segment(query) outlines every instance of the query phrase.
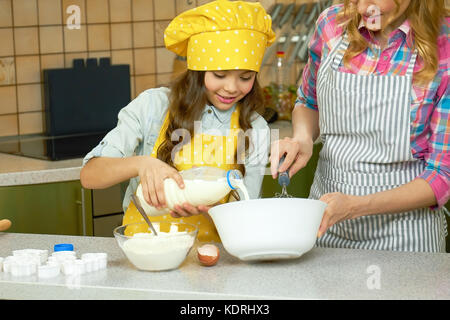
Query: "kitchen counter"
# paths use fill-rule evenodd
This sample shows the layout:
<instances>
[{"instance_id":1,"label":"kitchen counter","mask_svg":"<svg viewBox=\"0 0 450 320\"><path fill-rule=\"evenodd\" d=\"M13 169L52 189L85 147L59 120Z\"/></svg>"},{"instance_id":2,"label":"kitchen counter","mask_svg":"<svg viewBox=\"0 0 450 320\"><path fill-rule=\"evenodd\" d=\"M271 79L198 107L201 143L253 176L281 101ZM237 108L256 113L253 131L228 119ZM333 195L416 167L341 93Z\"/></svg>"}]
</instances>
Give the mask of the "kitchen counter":
<instances>
[{"instance_id":1,"label":"kitchen counter","mask_svg":"<svg viewBox=\"0 0 450 320\"><path fill-rule=\"evenodd\" d=\"M73 243L78 259L84 252L105 252L109 255L107 269L84 274L77 278L63 275L48 279L38 279L37 276L15 277L0 271L0 299L179 299L225 299L264 299L268 300L287 299L450 299L450 255L442 253L412 253L362 250L315 248L298 259L269 262L243 262L233 257L221 247L221 258L216 266L206 267L199 265L193 249L179 269L161 272L151 272L139 271L127 260L113 238L28 234L0 233L0 257L5 257L12 254L12 250L29 248L49 250L49 255L53 250L53 245L59 243Z\"/></svg>"},{"instance_id":2,"label":"kitchen counter","mask_svg":"<svg viewBox=\"0 0 450 320\"><path fill-rule=\"evenodd\" d=\"M7 154L0 153L0 186L7 186L24 185L45 183L71 181L80 179L80 172L82 164L82 158L66 160L54 161L44 160Z\"/></svg>"},{"instance_id":3,"label":"kitchen counter","mask_svg":"<svg viewBox=\"0 0 450 320\"><path fill-rule=\"evenodd\" d=\"M0 153L0 186L10 186L36 184L58 182L80 180L80 172L83 158L55 161L43 160L32 158ZM277 121L269 125L272 130L277 129L279 134L273 138L282 138L286 136L290 136L292 132L292 127L290 121Z\"/></svg>"}]
</instances>

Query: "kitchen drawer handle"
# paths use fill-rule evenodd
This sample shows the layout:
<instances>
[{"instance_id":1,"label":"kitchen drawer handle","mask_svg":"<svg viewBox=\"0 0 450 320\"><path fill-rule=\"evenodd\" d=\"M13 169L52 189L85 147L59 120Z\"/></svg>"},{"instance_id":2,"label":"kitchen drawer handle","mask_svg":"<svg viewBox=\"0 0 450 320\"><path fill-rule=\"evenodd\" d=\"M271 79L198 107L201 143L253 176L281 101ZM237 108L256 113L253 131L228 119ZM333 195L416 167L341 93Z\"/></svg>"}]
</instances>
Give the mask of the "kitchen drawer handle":
<instances>
[{"instance_id":1,"label":"kitchen drawer handle","mask_svg":"<svg viewBox=\"0 0 450 320\"><path fill-rule=\"evenodd\" d=\"M85 203L85 199L84 190L85 189L81 188L81 202L82 220L82 224L83 236L86 236L86 218Z\"/></svg>"}]
</instances>

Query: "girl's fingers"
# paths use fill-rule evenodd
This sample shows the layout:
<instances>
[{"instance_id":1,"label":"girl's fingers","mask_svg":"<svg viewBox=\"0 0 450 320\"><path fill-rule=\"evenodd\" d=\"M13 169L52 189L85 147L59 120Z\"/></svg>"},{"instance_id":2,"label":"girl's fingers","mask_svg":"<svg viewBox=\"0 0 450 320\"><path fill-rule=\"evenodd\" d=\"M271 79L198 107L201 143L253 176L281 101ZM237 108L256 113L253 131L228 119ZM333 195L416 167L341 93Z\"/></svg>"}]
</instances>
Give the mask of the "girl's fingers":
<instances>
[{"instance_id":1,"label":"girl's fingers","mask_svg":"<svg viewBox=\"0 0 450 320\"><path fill-rule=\"evenodd\" d=\"M212 206L199 205L198 208L199 212L203 213L207 213L211 207Z\"/></svg>"},{"instance_id":2,"label":"girl's fingers","mask_svg":"<svg viewBox=\"0 0 450 320\"><path fill-rule=\"evenodd\" d=\"M177 213L174 211L170 211L170 215L174 218L180 218L181 216Z\"/></svg>"},{"instance_id":3,"label":"girl's fingers","mask_svg":"<svg viewBox=\"0 0 450 320\"><path fill-rule=\"evenodd\" d=\"M148 185L148 195L151 201L152 206L157 207L159 206L158 199L156 193L156 189L153 181L151 181Z\"/></svg>"},{"instance_id":4,"label":"girl's fingers","mask_svg":"<svg viewBox=\"0 0 450 320\"><path fill-rule=\"evenodd\" d=\"M187 217L191 215L183 209L180 205L175 205L174 208L174 212L176 212L179 216L183 217Z\"/></svg>"},{"instance_id":5,"label":"girl's fingers","mask_svg":"<svg viewBox=\"0 0 450 320\"><path fill-rule=\"evenodd\" d=\"M156 196L158 200L158 206L163 207L165 207L166 203L165 197L164 186L164 182L160 183L158 182L155 187Z\"/></svg>"},{"instance_id":6,"label":"girl's fingers","mask_svg":"<svg viewBox=\"0 0 450 320\"><path fill-rule=\"evenodd\" d=\"M193 215L199 214L200 213L197 208L193 206L188 203L184 203L183 206L184 210L190 214Z\"/></svg>"},{"instance_id":7,"label":"girl's fingers","mask_svg":"<svg viewBox=\"0 0 450 320\"><path fill-rule=\"evenodd\" d=\"M152 203L149 195L148 184L146 180L141 179L142 191L143 197L144 195L144 199L149 205L153 205Z\"/></svg>"},{"instance_id":8,"label":"girl's fingers","mask_svg":"<svg viewBox=\"0 0 450 320\"><path fill-rule=\"evenodd\" d=\"M177 183L179 187L183 189L185 187L184 182L182 176L177 172L173 172L175 173L171 175L171 179L172 177Z\"/></svg>"}]
</instances>

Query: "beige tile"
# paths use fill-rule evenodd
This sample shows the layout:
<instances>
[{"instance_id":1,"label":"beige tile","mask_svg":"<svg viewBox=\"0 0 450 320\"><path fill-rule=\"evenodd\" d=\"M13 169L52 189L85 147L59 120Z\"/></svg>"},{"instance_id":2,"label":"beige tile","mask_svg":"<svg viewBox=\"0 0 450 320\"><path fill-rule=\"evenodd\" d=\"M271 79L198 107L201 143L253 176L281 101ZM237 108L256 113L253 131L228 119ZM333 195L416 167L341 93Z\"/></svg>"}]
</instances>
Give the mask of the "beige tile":
<instances>
[{"instance_id":1,"label":"beige tile","mask_svg":"<svg viewBox=\"0 0 450 320\"><path fill-rule=\"evenodd\" d=\"M0 58L0 85L11 85L16 83L15 68L15 64L14 57L3 57L5 58Z\"/></svg>"},{"instance_id":2,"label":"beige tile","mask_svg":"<svg viewBox=\"0 0 450 320\"><path fill-rule=\"evenodd\" d=\"M12 15L11 0L0 0L0 27L8 27L12 26Z\"/></svg>"},{"instance_id":3,"label":"beige tile","mask_svg":"<svg viewBox=\"0 0 450 320\"><path fill-rule=\"evenodd\" d=\"M95 25L87 25L88 31L88 47L89 51L93 51L110 50L110 31L109 24L97 24Z\"/></svg>"},{"instance_id":4,"label":"beige tile","mask_svg":"<svg viewBox=\"0 0 450 320\"><path fill-rule=\"evenodd\" d=\"M85 25L86 21L86 11L85 0L62 0L63 10L63 24L67 25L67 23L72 23L73 21L72 17L73 18L76 13L75 11L71 10L67 12L70 7L70 6L74 5L78 6L80 15L80 23Z\"/></svg>"},{"instance_id":5,"label":"beige tile","mask_svg":"<svg viewBox=\"0 0 450 320\"><path fill-rule=\"evenodd\" d=\"M14 55L14 48L13 33L13 29L11 28L1 28L0 31L0 37L1 41L0 50L0 56L10 56Z\"/></svg>"},{"instance_id":6,"label":"beige tile","mask_svg":"<svg viewBox=\"0 0 450 320\"><path fill-rule=\"evenodd\" d=\"M170 51L165 48L156 48L156 73L169 73L173 72L173 66L174 60L176 56L173 52Z\"/></svg>"},{"instance_id":7,"label":"beige tile","mask_svg":"<svg viewBox=\"0 0 450 320\"><path fill-rule=\"evenodd\" d=\"M111 51L94 51L92 52L88 52L88 58L99 58L97 59L104 58L110 58L111 56Z\"/></svg>"},{"instance_id":8,"label":"beige tile","mask_svg":"<svg viewBox=\"0 0 450 320\"><path fill-rule=\"evenodd\" d=\"M156 77L156 85L157 87L164 86L169 86L170 83L172 79L172 73L166 73L162 74L157 74Z\"/></svg>"},{"instance_id":9,"label":"beige tile","mask_svg":"<svg viewBox=\"0 0 450 320\"><path fill-rule=\"evenodd\" d=\"M105 23L109 22L109 9L108 0L89 0L86 3L87 12L86 10L87 19L87 23Z\"/></svg>"},{"instance_id":10,"label":"beige tile","mask_svg":"<svg viewBox=\"0 0 450 320\"><path fill-rule=\"evenodd\" d=\"M14 26L34 26L38 24L37 11L37 0L12 0L13 10Z\"/></svg>"},{"instance_id":11,"label":"beige tile","mask_svg":"<svg viewBox=\"0 0 450 320\"><path fill-rule=\"evenodd\" d=\"M133 24L133 36L134 46L135 48L150 47L154 46L154 31L153 22L136 22L134 23Z\"/></svg>"},{"instance_id":12,"label":"beige tile","mask_svg":"<svg viewBox=\"0 0 450 320\"><path fill-rule=\"evenodd\" d=\"M135 87L135 78L134 76L130 76L130 89L131 99L132 99L136 98Z\"/></svg>"},{"instance_id":13,"label":"beige tile","mask_svg":"<svg viewBox=\"0 0 450 320\"><path fill-rule=\"evenodd\" d=\"M42 95L41 93L42 89L41 84L34 84L30 85L18 85L17 87L18 109L19 113L23 112L38 111L42 111Z\"/></svg>"},{"instance_id":14,"label":"beige tile","mask_svg":"<svg viewBox=\"0 0 450 320\"><path fill-rule=\"evenodd\" d=\"M155 29L155 45L158 46L165 46L164 39L164 30L166 29L170 22L170 20L166 20L162 21L155 21L154 25Z\"/></svg>"},{"instance_id":15,"label":"beige tile","mask_svg":"<svg viewBox=\"0 0 450 320\"><path fill-rule=\"evenodd\" d=\"M4 115L0 116L0 136L8 136L17 135L18 133L18 118L17 114L13 114L15 115Z\"/></svg>"},{"instance_id":16,"label":"beige tile","mask_svg":"<svg viewBox=\"0 0 450 320\"><path fill-rule=\"evenodd\" d=\"M72 29L64 28L64 42L65 52L76 52L87 51L87 30L86 25L82 25L80 29Z\"/></svg>"},{"instance_id":17,"label":"beige tile","mask_svg":"<svg viewBox=\"0 0 450 320\"><path fill-rule=\"evenodd\" d=\"M155 49L153 48L150 48L146 49L135 49L134 52L134 59L135 75L139 75L146 74L155 73Z\"/></svg>"},{"instance_id":18,"label":"beige tile","mask_svg":"<svg viewBox=\"0 0 450 320\"><path fill-rule=\"evenodd\" d=\"M41 70L47 69L51 69L64 68L64 54L50 54L48 55L42 55L40 56L41 60Z\"/></svg>"},{"instance_id":19,"label":"beige tile","mask_svg":"<svg viewBox=\"0 0 450 320\"><path fill-rule=\"evenodd\" d=\"M192 9L196 7L196 3L195 1L177 0L176 1L176 13L177 15L185 11Z\"/></svg>"},{"instance_id":20,"label":"beige tile","mask_svg":"<svg viewBox=\"0 0 450 320\"><path fill-rule=\"evenodd\" d=\"M14 32L15 52L16 55L22 55L37 54L39 53L38 28L36 27L23 27L19 28L14 28Z\"/></svg>"},{"instance_id":21,"label":"beige tile","mask_svg":"<svg viewBox=\"0 0 450 320\"><path fill-rule=\"evenodd\" d=\"M116 24L111 24L111 49L127 49L132 47L131 23L120 23Z\"/></svg>"},{"instance_id":22,"label":"beige tile","mask_svg":"<svg viewBox=\"0 0 450 320\"><path fill-rule=\"evenodd\" d=\"M88 52L85 52L81 53L76 53L66 54L65 57L65 68L69 68L73 67L73 59L87 59L88 54L86 53Z\"/></svg>"},{"instance_id":23,"label":"beige tile","mask_svg":"<svg viewBox=\"0 0 450 320\"><path fill-rule=\"evenodd\" d=\"M126 64L130 65L130 74L133 75L134 73L133 55L133 51L131 50L113 50L111 54L111 63L115 65L120 64Z\"/></svg>"},{"instance_id":24,"label":"beige tile","mask_svg":"<svg viewBox=\"0 0 450 320\"><path fill-rule=\"evenodd\" d=\"M16 91L16 87L14 86L0 86L0 114L6 114L17 113L17 106Z\"/></svg>"},{"instance_id":25,"label":"beige tile","mask_svg":"<svg viewBox=\"0 0 450 320\"><path fill-rule=\"evenodd\" d=\"M40 67L39 56L28 56L16 57L17 79L17 84L28 83L35 83L40 82L41 77L40 76Z\"/></svg>"},{"instance_id":26,"label":"beige tile","mask_svg":"<svg viewBox=\"0 0 450 320\"><path fill-rule=\"evenodd\" d=\"M175 7L175 0L165 0L163 5L158 4L154 13L155 20L159 20L172 19L176 16ZM157 4L160 1L158 0L157 0Z\"/></svg>"},{"instance_id":27,"label":"beige tile","mask_svg":"<svg viewBox=\"0 0 450 320\"><path fill-rule=\"evenodd\" d=\"M28 113L19 113L19 133L22 134L26 134L41 133L44 131L44 127L43 123L44 119L43 116L43 112L32 112Z\"/></svg>"},{"instance_id":28,"label":"beige tile","mask_svg":"<svg viewBox=\"0 0 450 320\"><path fill-rule=\"evenodd\" d=\"M197 0L197 6L198 6L211 2L211 0ZM292 0L288 0L290 1Z\"/></svg>"},{"instance_id":29,"label":"beige tile","mask_svg":"<svg viewBox=\"0 0 450 320\"><path fill-rule=\"evenodd\" d=\"M62 19L61 0L38 0L38 9L39 25L62 25Z\"/></svg>"},{"instance_id":30,"label":"beige tile","mask_svg":"<svg viewBox=\"0 0 450 320\"><path fill-rule=\"evenodd\" d=\"M110 21L113 22L127 22L131 21L131 0L110 0L109 5L110 3Z\"/></svg>"},{"instance_id":31,"label":"beige tile","mask_svg":"<svg viewBox=\"0 0 450 320\"><path fill-rule=\"evenodd\" d=\"M144 91L150 88L154 88L156 86L156 82L155 75L145 75L143 76L136 76L135 79L135 96L137 96Z\"/></svg>"},{"instance_id":32,"label":"beige tile","mask_svg":"<svg viewBox=\"0 0 450 320\"><path fill-rule=\"evenodd\" d=\"M153 6L153 0L132 0L133 21L145 21L152 20L154 19Z\"/></svg>"},{"instance_id":33,"label":"beige tile","mask_svg":"<svg viewBox=\"0 0 450 320\"><path fill-rule=\"evenodd\" d=\"M64 51L63 44L63 26L46 26L44 27L39 28L40 37L39 35L40 41L40 52L44 54L49 53L60 53Z\"/></svg>"}]
</instances>

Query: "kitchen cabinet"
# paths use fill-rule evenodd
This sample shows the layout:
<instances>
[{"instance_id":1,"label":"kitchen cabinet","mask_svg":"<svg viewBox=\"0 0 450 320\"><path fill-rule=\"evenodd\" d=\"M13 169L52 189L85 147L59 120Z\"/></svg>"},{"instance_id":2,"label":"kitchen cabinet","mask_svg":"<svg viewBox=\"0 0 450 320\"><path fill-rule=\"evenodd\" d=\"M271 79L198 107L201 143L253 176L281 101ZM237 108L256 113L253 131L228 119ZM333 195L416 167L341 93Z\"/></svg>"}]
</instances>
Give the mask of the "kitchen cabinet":
<instances>
[{"instance_id":1,"label":"kitchen cabinet","mask_svg":"<svg viewBox=\"0 0 450 320\"><path fill-rule=\"evenodd\" d=\"M92 235L93 230L91 199L91 191L82 188L79 180L73 181L0 187L0 217L9 219L14 222L8 232L50 234L77 235Z\"/></svg>"},{"instance_id":2,"label":"kitchen cabinet","mask_svg":"<svg viewBox=\"0 0 450 320\"><path fill-rule=\"evenodd\" d=\"M93 234L95 236L112 237L114 228L122 224L123 212L122 203L126 189L128 185L128 181L105 189L100 189L90 190L92 197L92 202Z\"/></svg>"}]
</instances>

